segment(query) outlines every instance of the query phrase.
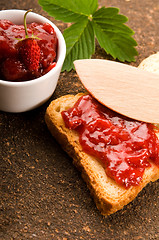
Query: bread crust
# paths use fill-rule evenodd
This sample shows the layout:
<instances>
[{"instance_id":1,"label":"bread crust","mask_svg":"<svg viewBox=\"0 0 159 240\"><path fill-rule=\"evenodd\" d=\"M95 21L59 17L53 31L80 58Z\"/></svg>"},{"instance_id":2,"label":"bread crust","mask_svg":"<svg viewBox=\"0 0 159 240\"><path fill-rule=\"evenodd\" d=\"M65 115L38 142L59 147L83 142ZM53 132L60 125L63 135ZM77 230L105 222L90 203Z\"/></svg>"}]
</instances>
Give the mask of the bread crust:
<instances>
[{"instance_id":1,"label":"bread crust","mask_svg":"<svg viewBox=\"0 0 159 240\"><path fill-rule=\"evenodd\" d=\"M103 167L97 159L89 155L82 151L82 148L79 142L79 137L77 132L73 130L67 129L61 115L62 111L67 109L73 106L77 99L83 95L82 93L75 95L66 95L59 98L51 102L49 106L46 111L45 118L46 123L51 133L57 140L63 148L70 156L73 160L74 165L81 171L82 176L86 183L93 197L97 207L103 215L108 215L113 213L121 209L135 198L138 194L149 182L157 180L159 177L159 169L154 164L149 168L145 170L141 183L137 186L131 186L128 190L120 186L113 180L107 176Z\"/></svg>"}]
</instances>

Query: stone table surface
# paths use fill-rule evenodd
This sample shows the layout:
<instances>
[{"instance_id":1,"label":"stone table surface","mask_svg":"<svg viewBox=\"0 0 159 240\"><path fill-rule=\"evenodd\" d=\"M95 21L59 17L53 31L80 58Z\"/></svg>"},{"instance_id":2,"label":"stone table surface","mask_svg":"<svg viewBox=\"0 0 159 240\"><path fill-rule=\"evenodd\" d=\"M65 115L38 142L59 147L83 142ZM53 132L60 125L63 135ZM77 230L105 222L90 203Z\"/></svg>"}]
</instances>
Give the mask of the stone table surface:
<instances>
[{"instance_id":1,"label":"stone table surface","mask_svg":"<svg viewBox=\"0 0 159 240\"><path fill-rule=\"evenodd\" d=\"M82 239L117 240L121 239L132 240L155 240L159 239L159 181L152 183L145 187L135 200L116 213L107 217L103 217L97 209L86 185L77 169L73 166L71 158L64 152L56 141L49 132L44 121L45 110L51 101L64 94L81 92L83 88L75 72L75 71L61 73L56 90L51 98L42 106L32 111L19 114L0 112L0 136L1 160L0 175L1 193L0 198L1 202L0 239L10 240L33 239L54 239L65 240ZM99 6L114 6L119 8L121 13L126 15L129 19L128 24L135 32L134 37L138 43L137 49L139 54L136 58L136 62L130 64L137 66L146 57L158 51L159 51L159 0L146 0L142 1L136 0L99 0ZM27 9L32 8L34 12L41 14L49 18L63 31L68 25L49 17L41 8L36 0L0 0L0 10L9 9ZM103 50L96 44L95 58L108 58Z\"/></svg>"}]
</instances>

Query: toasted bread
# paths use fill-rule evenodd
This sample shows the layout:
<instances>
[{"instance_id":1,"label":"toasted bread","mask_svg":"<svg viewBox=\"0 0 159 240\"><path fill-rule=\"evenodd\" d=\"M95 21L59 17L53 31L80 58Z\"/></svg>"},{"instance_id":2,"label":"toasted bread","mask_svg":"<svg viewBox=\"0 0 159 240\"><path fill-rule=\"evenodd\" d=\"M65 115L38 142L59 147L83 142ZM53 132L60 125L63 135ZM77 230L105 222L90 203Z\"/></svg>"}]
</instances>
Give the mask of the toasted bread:
<instances>
[{"instance_id":1,"label":"toasted bread","mask_svg":"<svg viewBox=\"0 0 159 240\"><path fill-rule=\"evenodd\" d=\"M62 146L65 151L73 158L73 162L81 172L83 178L86 182L89 189L95 201L97 207L103 215L108 215L113 213L123 208L123 206L127 204L133 200L137 195L150 181L156 181L159 177L159 168L152 163L152 165L150 168L146 168L142 180L138 186L132 186L128 189L118 185L114 180L107 176L103 167L97 159L83 152L82 148L79 142L79 138L78 134L75 130L71 130L65 127L65 124L61 115L61 112L73 106L76 101L82 96L82 92L81 94L74 95L69 95L63 96L51 102L51 103L47 109L45 116L45 120L48 127L51 133L58 141Z\"/></svg>"},{"instance_id":2,"label":"toasted bread","mask_svg":"<svg viewBox=\"0 0 159 240\"><path fill-rule=\"evenodd\" d=\"M158 74L159 74L159 52L156 53L151 55L143 60L138 67L141 69L151 72Z\"/></svg>"}]
</instances>

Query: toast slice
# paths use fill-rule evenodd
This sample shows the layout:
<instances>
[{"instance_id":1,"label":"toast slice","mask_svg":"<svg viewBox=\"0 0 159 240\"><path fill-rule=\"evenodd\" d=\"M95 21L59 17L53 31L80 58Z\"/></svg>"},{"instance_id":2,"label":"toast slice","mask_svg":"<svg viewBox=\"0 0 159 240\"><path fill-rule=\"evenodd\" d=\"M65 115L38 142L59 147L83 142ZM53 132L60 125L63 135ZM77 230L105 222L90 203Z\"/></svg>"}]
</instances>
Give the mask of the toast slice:
<instances>
[{"instance_id":1,"label":"toast slice","mask_svg":"<svg viewBox=\"0 0 159 240\"><path fill-rule=\"evenodd\" d=\"M150 181L156 181L159 177L159 168L153 165L145 170L143 178L139 186L133 186L127 189L118 185L114 180L107 176L103 167L100 163L96 158L89 155L82 151L82 148L79 142L79 138L78 134L75 130L71 130L65 127L65 124L61 115L61 112L73 106L74 104L83 94L74 95L69 95L63 96L51 102L49 106L46 111L45 118L46 123L51 133L57 140L62 146L65 151L73 158L73 162L77 168L81 171L83 179L84 179L93 197L97 207L103 215L108 215L113 213L123 208L123 206L127 204L133 200L137 195Z\"/></svg>"}]
</instances>

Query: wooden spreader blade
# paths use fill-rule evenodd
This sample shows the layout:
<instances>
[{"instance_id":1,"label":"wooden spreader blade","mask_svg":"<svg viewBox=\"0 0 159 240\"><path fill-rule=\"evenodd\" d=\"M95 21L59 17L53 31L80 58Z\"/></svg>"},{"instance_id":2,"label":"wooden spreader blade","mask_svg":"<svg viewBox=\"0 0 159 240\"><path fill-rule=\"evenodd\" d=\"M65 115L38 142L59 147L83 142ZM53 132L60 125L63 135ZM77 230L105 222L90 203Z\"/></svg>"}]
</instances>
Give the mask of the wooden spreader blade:
<instances>
[{"instance_id":1,"label":"wooden spreader blade","mask_svg":"<svg viewBox=\"0 0 159 240\"><path fill-rule=\"evenodd\" d=\"M159 75L145 71L135 67L125 64L107 60L95 59L87 59L83 60L78 60L74 61L75 68L78 75L82 83L88 92L96 99L101 103L111 109L121 114L134 119L146 122L159 123Z\"/></svg>"}]
</instances>

